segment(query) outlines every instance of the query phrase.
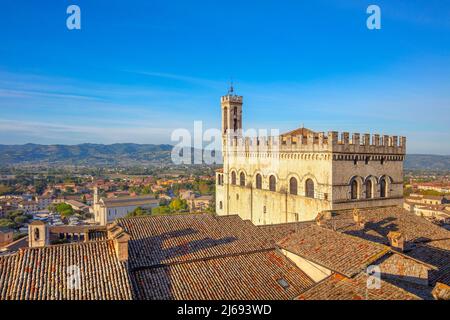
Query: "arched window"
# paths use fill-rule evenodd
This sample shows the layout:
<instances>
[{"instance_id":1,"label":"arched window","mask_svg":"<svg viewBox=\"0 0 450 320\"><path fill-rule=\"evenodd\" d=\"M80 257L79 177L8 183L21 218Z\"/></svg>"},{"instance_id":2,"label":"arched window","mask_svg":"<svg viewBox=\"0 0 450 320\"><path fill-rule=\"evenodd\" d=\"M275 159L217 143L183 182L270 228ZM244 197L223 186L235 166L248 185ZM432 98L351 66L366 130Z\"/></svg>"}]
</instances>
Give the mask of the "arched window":
<instances>
[{"instance_id":1,"label":"arched window","mask_svg":"<svg viewBox=\"0 0 450 320\"><path fill-rule=\"evenodd\" d=\"M37 241L40 239L40 232L38 228L35 228L34 231L34 240Z\"/></svg>"},{"instance_id":2,"label":"arched window","mask_svg":"<svg viewBox=\"0 0 450 320\"><path fill-rule=\"evenodd\" d=\"M366 185L366 198L370 199L371 197L372 199L372 182L371 180L367 180Z\"/></svg>"},{"instance_id":3,"label":"arched window","mask_svg":"<svg viewBox=\"0 0 450 320\"><path fill-rule=\"evenodd\" d=\"M231 183L232 185L236 185L236 172L233 171L231 174Z\"/></svg>"},{"instance_id":4,"label":"arched window","mask_svg":"<svg viewBox=\"0 0 450 320\"><path fill-rule=\"evenodd\" d=\"M358 183L355 178L351 182L351 199L358 199Z\"/></svg>"},{"instance_id":5,"label":"arched window","mask_svg":"<svg viewBox=\"0 0 450 320\"><path fill-rule=\"evenodd\" d=\"M272 191L276 191L276 179L274 175L271 175L269 178L269 190Z\"/></svg>"},{"instance_id":6,"label":"arched window","mask_svg":"<svg viewBox=\"0 0 450 320\"><path fill-rule=\"evenodd\" d=\"M384 177L380 179L380 197L382 197L382 198L387 196L387 187L386 178Z\"/></svg>"},{"instance_id":7,"label":"arched window","mask_svg":"<svg viewBox=\"0 0 450 320\"><path fill-rule=\"evenodd\" d=\"M237 131L238 124L237 123L237 107L234 107L234 120L233 118L234 126L234 131Z\"/></svg>"},{"instance_id":8,"label":"arched window","mask_svg":"<svg viewBox=\"0 0 450 320\"><path fill-rule=\"evenodd\" d=\"M223 208L223 204L221 200L219 203L219 209L222 209Z\"/></svg>"},{"instance_id":9,"label":"arched window","mask_svg":"<svg viewBox=\"0 0 450 320\"><path fill-rule=\"evenodd\" d=\"M305 183L305 196L310 198L314 198L314 183L312 179L307 179Z\"/></svg>"},{"instance_id":10,"label":"arched window","mask_svg":"<svg viewBox=\"0 0 450 320\"><path fill-rule=\"evenodd\" d=\"M245 186L245 175L242 171L240 174L240 186Z\"/></svg>"},{"instance_id":11,"label":"arched window","mask_svg":"<svg viewBox=\"0 0 450 320\"><path fill-rule=\"evenodd\" d=\"M289 186L290 194L295 195L299 194L297 192L297 179L294 177L292 177L289 182Z\"/></svg>"},{"instance_id":12,"label":"arched window","mask_svg":"<svg viewBox=\"0 0 450 320\"><path fill-rule=\"evenodd\" d=\"M258 189L262 189L262 178L260 174L258 173L256 176L256 188Z\"/></svg>"}]
</instances>

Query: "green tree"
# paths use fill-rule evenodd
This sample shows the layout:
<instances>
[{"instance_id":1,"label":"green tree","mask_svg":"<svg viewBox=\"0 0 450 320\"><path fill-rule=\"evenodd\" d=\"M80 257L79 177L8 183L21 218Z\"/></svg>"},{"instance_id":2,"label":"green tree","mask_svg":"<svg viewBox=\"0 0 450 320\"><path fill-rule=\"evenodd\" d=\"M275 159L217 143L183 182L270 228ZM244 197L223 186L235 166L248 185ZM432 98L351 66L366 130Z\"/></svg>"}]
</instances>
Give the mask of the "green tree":
<instances>
[{"instance_id":1,"label":"green tree","mask_svg":"<svg viewBox=\"0 0 450 320\"><path fill-rule=\"evenodd\" d=\"M16 216L14 219L14 221L15 223L21 225L19 224L23 224L27 222L28 222L28 217L23 215L19 215L21 216Z\"/></svg>"},{"instance_id":2,"label":"green tree","mask_svg":"<svg viewBox=\"0 0 450 320\"><path fill-rule=\"evenodd\" d=\"M62 217L66 218L74 214L74 212L73 208L69 205L65 203L60 203L56 205L56 210Z\"/></svg>"},{"instance_id":3,"label":"green tree","mask_svg":"<svg viewBox=\"0 0 450 320\"><path fill-rule=\"evenodd\" d=\"M137 208L127 214L126 217L131 217L147 215L149 214L148 212L140 207L137 207Z\"/></svg>"},{"instance_id":4,"label":"green tree","mask_svg":"<svg viewBox=\"0 0 450 320\"><path fill-rule=\"evenodd\" d=\"M10 219L2 218L4 219L0 219L0 227L11 228L16 228L16 224Z\"/></svg>"},{"instance_id":5,"label":"green tree","mask_svg":"<svg viewBox=\"0 0 450 320\"><path fill-rule=\"evenodd\" d=\"M152 214L154 215L167 214L171 213L171 208L170 210L169 206L160 206L152 209Z\"/></svg>"}]
</instances>

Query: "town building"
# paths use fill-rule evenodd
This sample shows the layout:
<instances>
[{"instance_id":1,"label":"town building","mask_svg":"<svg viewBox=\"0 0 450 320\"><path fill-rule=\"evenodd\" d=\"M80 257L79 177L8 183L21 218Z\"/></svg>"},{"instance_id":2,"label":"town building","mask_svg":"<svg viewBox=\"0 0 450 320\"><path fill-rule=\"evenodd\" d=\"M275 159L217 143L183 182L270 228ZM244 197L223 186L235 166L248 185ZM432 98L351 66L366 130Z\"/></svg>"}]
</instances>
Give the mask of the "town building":
<instances>
[{"instance_id":1,"label":"town building","mask_svg":"<svg viewBox=\"0 0 450 320\"><path fill-rule=\"evenodd\" d=\"M122 197L114 198L99 198L98 192L98 188L94 187L94 194L93 205L92 207L95 221L101 225L105 225L119 218L125 217L129 213L133 211L139 207L143 209L151 209L159 206L159 200L151 196Z\"/></svg>"},{"instance_id":2,"label":"town building","mask_svg":"<svg viewBox=\"0 0 450 320\"><path fill-rule=\"evenodd\" d=\"M223 169L216 172L216 213L222 215L237 214L257 225L282 223L313 220L319 211L386 206L398 206L403 204L403 164L406 148L406 138L396 136L361 134L356 133L351 136L348 132L316 132L302 127L277 136L261 137L244 137L243 132L243 97L234 94L232 88L228 94L221 98L222 118L222 141Z\"/></svg>"},{"instance_id":3,"label":"town building","mask_svg":"<svg viewBox=\"0 0 450 320\"><path fill-rule=\"evenodd\" d=\"M11 229L5 228L1 228L0 226L0 248L4 246L9 244L9 243L13 242L13 232Z\"/></svg>"}]
</instances>

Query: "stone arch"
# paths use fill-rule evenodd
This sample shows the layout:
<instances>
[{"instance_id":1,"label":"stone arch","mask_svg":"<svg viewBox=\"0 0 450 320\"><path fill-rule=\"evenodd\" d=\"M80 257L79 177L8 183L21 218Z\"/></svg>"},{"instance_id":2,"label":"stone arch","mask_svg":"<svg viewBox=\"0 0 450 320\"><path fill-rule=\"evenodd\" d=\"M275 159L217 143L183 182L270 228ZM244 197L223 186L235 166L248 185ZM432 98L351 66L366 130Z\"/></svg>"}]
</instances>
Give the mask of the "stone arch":
<instances>
[{"instance_id":1,"label":"stone arch","mask_svg":"<svg viewBox=\"0 0 450 320\"><path fill-rule=\"evenodd\" d=\"M231 181L230 181L232 185L236 185L237 181L237 175L235 170L232 170L230 176L231 174Z\"/></svg>"},{"instance_id":2,"label":"stone arch","mask_svg":"<svg viewBox=\"0 0 450 320\"><path fill-rule=\"evenodd\" d=\"M384 175L383 175L378 179L379 191L379 195L381 198L385 198L389 197L390 192L390 188L393 182L393 180L390 176Z\"/></svg>"},{"instance_id":3,"label":"stone arch","mask_svg":"<svg viewBox=\"0 0 450 320\"><path fill-rule=\"evenodd\" d=\"M256 189L262 189L262 183L263 179L262 174L258 171L254 173L254 177L255 177L254 181L255 185L254 185Z\"/></svg>"},{"instance_id":4,"label":"stone arch","mask_svg":"<svg viewBox=\"0 0 450 320\"><path fill-rule=\"evenodd\" d=\"M246 176L245 172L241 170L239 173L239 184L241 187L245 187L246 185Z\"/></svg>"},{"instance_id":5,"label":"stone arch","mask_svg":"<svg viewBox=\"0 0 450 320\"><path fill-rule=\"evenodd\" d=\"M289 181L289 193L292 195L298 195L298 185L299 181L295 176L291 176L293 177L290 177L288 181Z\"/></svg>"},{"instance_id":6,"label":"stone arch","mask_svg":"<svg viewBox=\"0 0 450 320\"><path fill-rule=\"evenodd\" d=\"M275 192L277 189L277 180L278 180L276 176L277 175L272 174L270 175L269 176L269 190L273 192Z\"/></svg>"},{"instance_id":7,"label":"stone arch","mask_svg":"<svg viewBox=\"0 0 450 320\"><path fill-rule=\"evenodd\" d=\"M315 185L314 181L310 178L309 178L304 181L305 186L305 197L312 198L316 197L315 196Z\"/></svg>"},{"instance_id":8,"label":"stone arch","mask_svg":"<svg viewBox=\"0 0 450 320\"><path fill-rule=\"evenodd\" d=\"M361 197L361 193L362 187L364 184L364 180L359 176L353 176L349 181L348 186L349 184L349 189L350 199L355 200L360 199Z\"/></svg>"}]
</instances>

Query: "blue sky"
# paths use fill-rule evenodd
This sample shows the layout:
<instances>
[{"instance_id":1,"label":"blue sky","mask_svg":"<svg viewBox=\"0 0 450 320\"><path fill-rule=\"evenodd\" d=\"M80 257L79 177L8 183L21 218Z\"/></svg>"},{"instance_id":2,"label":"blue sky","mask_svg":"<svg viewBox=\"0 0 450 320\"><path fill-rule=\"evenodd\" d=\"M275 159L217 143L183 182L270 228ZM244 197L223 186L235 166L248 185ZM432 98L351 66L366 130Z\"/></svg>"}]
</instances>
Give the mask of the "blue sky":
<instances>
[{"instance_id":1,"label":"blue sky","mask_svg":"<svg viewBox=\"0 0 450 320\"><path fill-rule=\"evenodd\" d=\"M408 138L407 148L409 153L450 154L450 2L445 0L412 0L366 1L362 0L206 1L133 1L75 0L67 1L3 0L0 7L0 144L40 143L45 144L109 143L120 142L153 143L170 143L170 133L177 128L192 129L194 120L202 120L205 128L220 127L220 96L225 93L232 76L237 93L244 95L244 128L278 128L282 131L304 126L321 131L332 130L404 135ZM366 29L366 8L371 3L381 7L381 30ZM71 3L81 7L81 30L66 29L66 9Z\"/></svg>"}]
</instances>

